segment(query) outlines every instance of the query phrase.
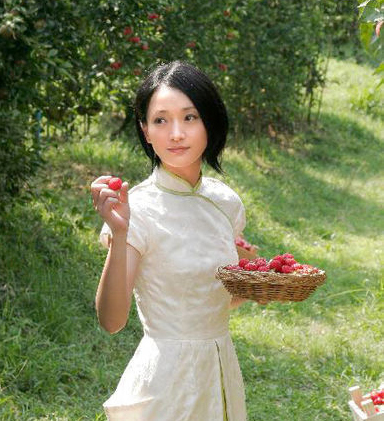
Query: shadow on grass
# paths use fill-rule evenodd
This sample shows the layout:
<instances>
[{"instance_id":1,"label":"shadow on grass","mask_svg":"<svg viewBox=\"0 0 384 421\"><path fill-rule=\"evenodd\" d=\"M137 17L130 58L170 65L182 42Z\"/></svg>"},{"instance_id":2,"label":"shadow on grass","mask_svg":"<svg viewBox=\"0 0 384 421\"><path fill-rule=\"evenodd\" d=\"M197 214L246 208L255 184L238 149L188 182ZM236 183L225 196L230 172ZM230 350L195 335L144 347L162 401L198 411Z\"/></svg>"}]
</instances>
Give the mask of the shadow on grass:
<instances>
[{"instance_id":1,"label":"shadow on grass","mask_svg":"<svg viewBox=\"0 0 384 421\"><path fill-rule=\"evenodd\" d=\"M131 186L135 185L149 176L151 172L151 167L149 159L147 158L138 141L132 139L129 143L122 140L117 140L113 142L105 141L101 141L95 138L64 145L62 153L64 157L52 157L51 161L56 168L57 177L61 178L57 169L65 169L69 162L77 174L76 180L81 179L86 173L88 186L98 176L104 174L111 174L120 176L129 182Z\"/></svg>"},{"instance_id":2,"label":"shadow on grass","mask_svg":"<svg viewBox=\"0 0 384 421\"><path fill-rule=\"evenodd\" d=\"M306 143L313 143L314 147L308 157L315 161L319 160L331 165L336 171L340 170L340 175L348 175L348 171L350 164L354 162L359 163L363 162L367 164L360 176L363 180L365 175L369 177L383 170L383 157L381 153L384 145L384 140L381 133L374 133L375 120L371 118L372 129L368 129L360 124L354 118L323 112L320 116L320 128L309 131Z\"/></svg>"},{"instance_id":3,"label":"shadow on grass","mask_svg":"<svg viewBox=\"0 0 384 421\"><path fill-rule=\"evenodd\" d=\"M0 376L2 380L2 391L6 397L0 411L0 419L27 419L66 414L66 408L71 407L71 419L81 419L87 414L89 419L94 419L96 412L102 413L101 404L112 392L126 364L133 353L141 336L141 327L133 307L129 325L121 335L111 337L98 327L94 306L94 295L106 253L97 244L93 245L85 238L89 231L84 227L85 221L65 212L60 201L60 194L48 194L38 202L14 206L1 230L0 257L3 263L3 268L0 274L0 305L2 321L0 332L2 345L0 353Z\"/></svg>"},{"instance_id":4,"label":"shadow on grass","mask_svg":"<svg viewBox=\"0 0 384 421\"><path fill-rule=\"evenodd\" d=\"M260 178L260 168L254 165L253 150L247 151L238 158L230 158L227 164L228 171L237 179L238 184L253 202L260 201L268 210L272 219L290 229L301 230L299 218L305 218L315 235L322 236L340 229L358 235L371 237L376 235L380 223L375 217L382 215L382 206L376 201L366 199L350 191L351 184L355 179L363 186L371 179L384 173L384 157L382 153L384 142L369 131L351 120L341 119L327 115L322 120L324 129L317 136L317 142L311 144L309 138L303 148L311 145L308 152L299 150L293 155L283 152L270 158L273 168L264 178ZM337 139L344 139L350 137L345 148L339 145ZM331 181L325 180L322 174L330 172ZM358 167L350 166L355 161Z\"/></svg>"}]
</instances>

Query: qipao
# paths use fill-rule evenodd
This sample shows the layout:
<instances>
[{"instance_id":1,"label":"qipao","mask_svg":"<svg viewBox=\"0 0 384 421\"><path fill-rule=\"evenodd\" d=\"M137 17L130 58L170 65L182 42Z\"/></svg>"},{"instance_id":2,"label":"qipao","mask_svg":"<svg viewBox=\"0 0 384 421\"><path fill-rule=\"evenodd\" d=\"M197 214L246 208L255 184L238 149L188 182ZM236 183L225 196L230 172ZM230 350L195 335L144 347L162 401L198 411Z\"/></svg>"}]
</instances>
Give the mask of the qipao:
<instances>
[{"instance_id":1,"label":"qipao","mask_svg":"<svg viewBox=\"0 0 384 421\"><path fill-rule=\"evenodd\" d=\"M151 176L130 190L129 199L131 213L127 242L137 249L142 256L133 292L144 335L123 374L114 393L103 405L109 420L150 421L246 421L244 385L235 349L228 331L230 295L215 277L215 271L218 266L237 263L238 259L234 239L245 227L245 210L240 198L229 186L217 179L202 176L193 188L189 183L160 166L155 168ZM104 223L100 236L101 242L107 247L110 228Z\"/></svg>"}]
</instances>

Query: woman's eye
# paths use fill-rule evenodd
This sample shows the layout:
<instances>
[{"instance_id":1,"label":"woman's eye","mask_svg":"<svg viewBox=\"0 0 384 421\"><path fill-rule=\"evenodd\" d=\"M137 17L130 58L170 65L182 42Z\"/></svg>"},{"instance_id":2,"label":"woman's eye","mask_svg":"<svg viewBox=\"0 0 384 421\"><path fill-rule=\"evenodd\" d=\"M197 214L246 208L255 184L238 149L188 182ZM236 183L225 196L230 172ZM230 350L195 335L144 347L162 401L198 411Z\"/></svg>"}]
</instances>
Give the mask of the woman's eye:
<instances>
[{"instance_id":1,"label":"woman's eye","mask_svg":"<svg viewBox=\"0 0 384 421\"><path fill-rule=\"evenodd\" d=\"M156 124L160 124L164 122L165 120L164 118L160 117L156 118L154 120L155 125Z\"/></svg>"},{"instance_id":2,"label":"woman's eye","mask_svg":"<svg viewBox=\"0 0 384 421\"><path fill-rule=\"evenodd\" d=\"M188 121L192 121L197 119L198 117L198 116L193 114L189 114L184 118Z\"/></svg>"}]
</instances>

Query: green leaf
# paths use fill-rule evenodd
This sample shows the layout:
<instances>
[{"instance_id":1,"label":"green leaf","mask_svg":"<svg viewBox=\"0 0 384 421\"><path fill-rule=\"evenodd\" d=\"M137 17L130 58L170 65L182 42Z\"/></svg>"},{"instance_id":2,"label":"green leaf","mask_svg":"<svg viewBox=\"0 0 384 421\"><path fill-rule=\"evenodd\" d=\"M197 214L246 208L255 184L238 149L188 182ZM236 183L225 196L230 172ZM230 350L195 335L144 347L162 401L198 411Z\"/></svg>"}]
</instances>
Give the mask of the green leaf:
<instances>
[{"instance_id":1,"label":"green leaf","mask_svg":"<svg viewBox=\"0 0 384 421\"><path fill-rule=\"evenodd\" d=\"M65 68L61 67L57 67L57 71L64 76L68 77L70 80L76 83L77 83L77 81Z\"/></svg>"},{"instance_id":2,"label":"green leaf","mask_svg":"<svg viewBox=\"0 0 384 421\"><path fill-rule=\"evenodd\" d=\"M384 73L384 63L382 63L375 69L374 74L377 74Z\"/></svg>"},{"instance_id":3,"label":"green leaf","mask_svg":"<svg viewBox=\"0 0 384 421\"><path fill-rule=\"evenodd\" d=\"M381 80L376 87L376 89L377 89L383 85L384 83L384 78L383 76Z\"/></svg>"},{"instance_id":4,"label":"green leaf","mask_svg":"<svg viewBox=\"0 0 384 421\"><path fill-rule=\"evenodd\" d=\"M373 31L373 27L371 23L369 23L363 22L365 23L361 23L359 28L360 30L360 39L363 45L366 50L370 50L370 47L372 39Z\"/></svg>"},{"instance_id":5,"label":"green leaf","mask_svg":"<svg viewBox=\"0 0 384 421\"><path fill-rule=\"evenodd\" d=\"M63 67L67 69L72 69L73 67L73 65L68 61L64 61L61 63L62 67Z\"/></svg>"},{"instance_id":6,"label":"green leaf","mask_svg":"<svg viewBox=\"0 0 384 421\"><path fill-rule=\"evenodd\" d=\"M48 58L49 57L51 58L57 56L58 52L58 50L56 49L51 49L48 54Z\"/></svg>"},{"instance_id":7,"label":"green leaf","mask_svg":"<svg viewBox=\"0 0 384 421\"><path fill-rule=\"evenodd\" d=\"M359 5L358 4L358 8L362 8L367 6L366 5L370 3L372 0L367 0L365 1Z\"/></svg>"},{"instance_id":8,"label":"green leaf","mask_svg":"<svg viewBox=\"0 0 384 421\"><path fill-rule=\"evenodd\" d=\"M358 7L361 7L360 15L359 19L362 21L367 22L374 22L378 19L383 16L384 12L383 6L382 5L384 1L380 0L369 0L365 5L363 4Z\"/></svg>"},{"instance_id":9,"label":"green leaf","mask_svg":"<svg viewBox=\"0 0 384 421\"><path fill-rule=\"evenodd\" d=\"M47 63L55 67L57 66L57 63L53 60L51 60L51 59L47 57L48 58L45 58L46 63Z\"/></svg>"}]
</instances>

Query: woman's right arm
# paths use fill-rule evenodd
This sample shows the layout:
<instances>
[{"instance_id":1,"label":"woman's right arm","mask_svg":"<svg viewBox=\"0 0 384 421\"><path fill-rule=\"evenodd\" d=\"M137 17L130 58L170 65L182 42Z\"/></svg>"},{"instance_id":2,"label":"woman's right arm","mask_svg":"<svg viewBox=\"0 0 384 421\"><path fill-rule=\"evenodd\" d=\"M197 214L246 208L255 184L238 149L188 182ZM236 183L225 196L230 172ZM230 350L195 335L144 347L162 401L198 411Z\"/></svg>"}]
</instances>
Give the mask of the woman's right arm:
<instances>
[{"instance_id":1,"label":"woman's right arm","mask_svg":"<svg viewBox=\"0 0 384 421\"><path fill-rule=\"evenodd\" d=\"M115 333L121 330L125 326L127 322L131 304L132 293L138 265L139 265L141 255L135 248L126 243L126 236L113 236L110 242L110 246L98 287L96 295L96 309L100 325L110 333Z\"/></svg>"},{"instance_id":2,"label":"woman's right arm","mask_svg":"<svg viewBox=\"0 0 384 421\"><path fill-rule=\"evenodd\" d=\"M111 229L112 233L109 244L109 249L96 294L96 309L100 325L110 333L116 333L124 327L128 318L135 278L141 255L137 250L126 242L130 215L128 200L128 184L124 182L119 193L108 188L108 182L111 176L102 176L95 180L91 185L94 207Z\"/></svg>"}]
</instances>

